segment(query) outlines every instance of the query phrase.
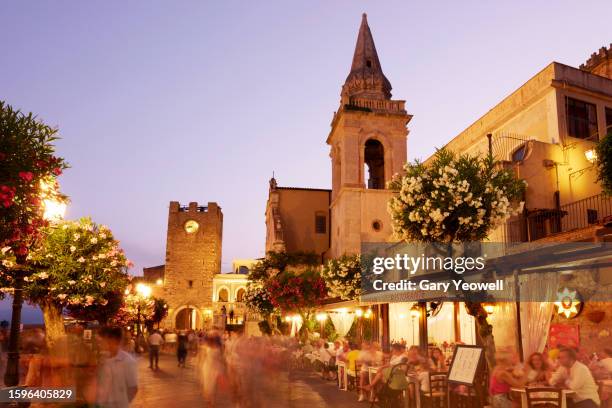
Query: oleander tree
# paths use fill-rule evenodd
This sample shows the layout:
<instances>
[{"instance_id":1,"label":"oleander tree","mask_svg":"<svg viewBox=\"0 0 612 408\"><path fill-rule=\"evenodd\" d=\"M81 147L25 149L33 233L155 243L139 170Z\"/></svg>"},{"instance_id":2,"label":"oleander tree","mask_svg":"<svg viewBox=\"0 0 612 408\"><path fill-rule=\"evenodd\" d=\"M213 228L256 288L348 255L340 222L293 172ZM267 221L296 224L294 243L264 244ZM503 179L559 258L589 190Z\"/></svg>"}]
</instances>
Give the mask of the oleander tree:
<instances>
[{"instance_id":1,"label":"oleander tree","mask_svg":"<svg viewBox=\"0 0 612 408\"><path fill-rule=\"evenodd\" d=\"M601 184L603 192L608 195L612 195L612 130L598 143L596 150L597 154L597 160L596 164L598 172L598 180Z\"/></svg>"},{"instance_id":2,"label":"oleander tree","mask_svg":"<svg viewBox=\"0 0 612 408\"><path fill-rule=\"evenodd\" d=\"M126 291L123 304L116 315L112 319L113 323L124 326L128 326L149 321L154 319L156 302L154 297L144 297L133 290L131 284Z\"/></svg>"},{"instance_id":3,"label":"oleander tree","mask_svg":"<svg viewBox=\"0 0 612 408\"><path fill-rule=\"evenodd\" d=\"M447 149L439 149L430 163L424 164L417 161L405 165L403 174L395 176L389 186L398 193L388 202L388 209L391 216L395 235L402 240L408 242L443 243L452 251L452 243L480 241L486 239L491 232L519 210L519 203L525 188L524 182L516 178L513 172L504 168L489 155L484 157L467 155L457 155ZM466 305L470 313L475 316L479 329L479 334L486 346L487 362L491 367L494 363L494 353L495 347L491 324L487 321L487 314L480 303L466 301Z\"/></svg>"},{"instance_id":4,"label":"oleander tree","mask_svg":"<svg viewBox=\"0 0 612 408\"><path fill-rule=\"evenodd\" d=\"M44 216L45 210L45 203L66 201L66 197L59 193L56 179L67 166L63 159L55 155L54 143L57 139L57 129L47 126L31 113L27 115L13 108L4 101L0 101L0 248L10 248L20 262L24 261L29 249L40 236L40 232L48 223Z\"/></svg>"},{"instance_id":5,"label":"oleander tree","mask_svg":"<svg viewBox=\"0 0 612 408\"><path fill-rule=\"evenodd\" d=\"M261 315L264 319L269 320L271 315L278 310L272 301L270 294L267 289L267 284L269 280L274 279L278 275L290 269L309 268L315 267L319 263L319 258L316 254L308 252L301 252L291 253L270 251L266 255L266 257L255 264L248 275L247 288L245 296L245 303L249 309Z\"/></svg>"},{"instance_id":6,"label":"oleander tree","mask_svg":"<svg viewBox=\"0 0 612 408\"><path fill-rule=\"evenodd\" d=\"M352 300L358 298L361 293L362 285L361 279L362 275L361 255L344 255L337 259L330 259L321 269L321 275L328 289L328 295L333 298L339 298L343 300Z\"/></svg>"},{"instance_id":7,"label":"oleander tree","mask_svg":"<svg viewBox=\"0 0 612 408\"><path fill-rule=\"evenodd\" d=\"M327 291L324 280L316 269L311 269L298 273L288 270L278 274L274 278L267 281L264 287L270 298L272 305L283 313L296 313L301 315L304 321L308 320L315 307L321 304L326 297Z\"/></svg>"},{"instance_id":8,"label":"oleander tree","mask_svg":"<svg viewBox=\"0 0 612 408\"><path fill-rule=\"evenodd\" d=\"M389 187L398 193L389 201L388 209L393 221L394 232L401 240L424 242L467 242L485 240L490 232L503 223L518 210L518 206L513 205L521 196L524 189L524 183L516 178L511 170L504 169L490 156L482 157L466 155L459 156L445 149L440 149L436 153L431 163L426 165L417 161L405 165L404 174L394 177Z\"/></svg>"},{"instance_id":9,"label":"oleander tree","mask_svg":"<svg viewBox=\"0 0 612 408\"><path fill-rule=\"evenodd\" d=\"M82 318L93 318L100 315L102 309L108 306L116 309L116 300L129 284L130 278L127 271L131 264L108 227L94 223L90 218L83 218L77 221L63 221L43 231L43 237L35 249L28 254L28 262L31 266L33 273L24 278L24 294L27 300L40 306L43 312L48 344L52 344L65 335L62 314L66 311ZM8 248L2 255L2 264L10 266L15 262L14 253ZM12 279L10 275L4 275L4 288L10 288ZM110 300L116 299L113 306L109 306Z\"/></svg>"}]
</instances>

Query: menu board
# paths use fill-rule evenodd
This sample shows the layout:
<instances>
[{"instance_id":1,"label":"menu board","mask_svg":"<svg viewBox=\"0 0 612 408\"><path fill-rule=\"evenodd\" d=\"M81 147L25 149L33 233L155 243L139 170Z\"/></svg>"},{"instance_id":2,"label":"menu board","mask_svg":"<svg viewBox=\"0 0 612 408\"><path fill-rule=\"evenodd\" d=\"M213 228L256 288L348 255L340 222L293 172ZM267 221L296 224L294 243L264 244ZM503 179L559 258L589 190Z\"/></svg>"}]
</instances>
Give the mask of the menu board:
<instances>
[{"instance_id":1,"label":"menu board","mask_svg":"<svg viewBox=\"0 0 612 408\"><path fill-rule=\"evenodd\" d=\"M474 385L474 381L482 358L483 351L482 347L466 345L457 345L451 364L449 371L448 380L449 382L467 385Z\"/></svg>"}]
</instances>

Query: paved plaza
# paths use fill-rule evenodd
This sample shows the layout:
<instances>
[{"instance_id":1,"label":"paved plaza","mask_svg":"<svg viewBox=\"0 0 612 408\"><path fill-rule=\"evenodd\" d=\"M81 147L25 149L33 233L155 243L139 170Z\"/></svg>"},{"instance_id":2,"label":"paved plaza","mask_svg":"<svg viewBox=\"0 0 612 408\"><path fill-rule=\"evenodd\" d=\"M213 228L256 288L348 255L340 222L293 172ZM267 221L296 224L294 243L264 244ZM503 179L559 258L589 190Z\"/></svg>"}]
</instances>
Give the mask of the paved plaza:
<instances>
[{"instance_id":1,"label":"paved plaza","mask_svg":"<svg viewBox=\"0 0 612 408\"><path fill-rule=\"evenodd\" d=\"M204 406L200 391L195 365L196 358L190 356L186 368L178 368L175 357L170 355L161 355L160 360L160 369L156 371L149 370L146 355L142 355L139 359L139 392L131 407L142 408L157 407L161 408L170 407L174 408L183 407L200 407ZM274 390L265 389L258 392L262 398L261 407L317 408L322 407L365 407L369 405L356 402L357 394L337 390L334 382L324 381L314 373L301 371L295 371L290 374L282 373L274 382ZM226 390L220 393L216 402L216 407L237 407L242 406L233 402Z\"/></svg>"}]
</instances>

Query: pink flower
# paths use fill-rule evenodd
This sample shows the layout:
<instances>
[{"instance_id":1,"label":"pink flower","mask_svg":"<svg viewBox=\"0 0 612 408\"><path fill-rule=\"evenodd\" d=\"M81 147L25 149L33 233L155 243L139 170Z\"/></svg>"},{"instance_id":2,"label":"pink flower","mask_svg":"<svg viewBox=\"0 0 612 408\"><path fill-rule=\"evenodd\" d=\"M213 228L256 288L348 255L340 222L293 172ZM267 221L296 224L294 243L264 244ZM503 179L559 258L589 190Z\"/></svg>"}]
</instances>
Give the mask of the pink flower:
<instances>
[{"instance_id":1,"label":"pink flower","mask_svg":"<svg viewBox=\"0 0 612 408\"><path fill-rule=\"evenodd\" d=\"M60 294L57 296L60 300L64 300L67 296L67 294Z\"/></svg>"},{"instance_id":2,"label":"pink flower","mask_svg":"<svg viewBox=\"0 0 612 408\"><path fill-rule=\"evenodd\" d=\"M18 174L21 179L27 182L28 182L32 181L33 177L33 173L31 172L19 172Z\"/></svg>"}]
</instances>

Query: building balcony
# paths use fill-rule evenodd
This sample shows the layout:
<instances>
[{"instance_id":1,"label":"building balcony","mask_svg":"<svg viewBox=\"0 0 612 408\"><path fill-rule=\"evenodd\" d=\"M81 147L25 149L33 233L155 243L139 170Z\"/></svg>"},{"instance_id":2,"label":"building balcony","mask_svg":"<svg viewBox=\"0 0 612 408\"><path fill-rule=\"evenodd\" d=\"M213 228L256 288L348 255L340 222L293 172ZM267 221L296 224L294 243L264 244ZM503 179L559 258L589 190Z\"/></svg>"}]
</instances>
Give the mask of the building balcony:
<instances>
[{"instance_id":1,"label":"building balcony","mask_svg":"<svg viewBox=\"0 0 612 408\"><path fill-rule=\"evenodd\" d=\"M563 234L579 231L591 227L604 224L605 222L612 221L612 197L607 197L602 194L598 194L578 201L562 205L557 209L536 209L526 210L524 214L514 219L509 220L504 227L504 234L506 242L512 243L523 242L530 242L548 238L552 240L556 237L563 240Z\"/></svg>"}]
</instances>

